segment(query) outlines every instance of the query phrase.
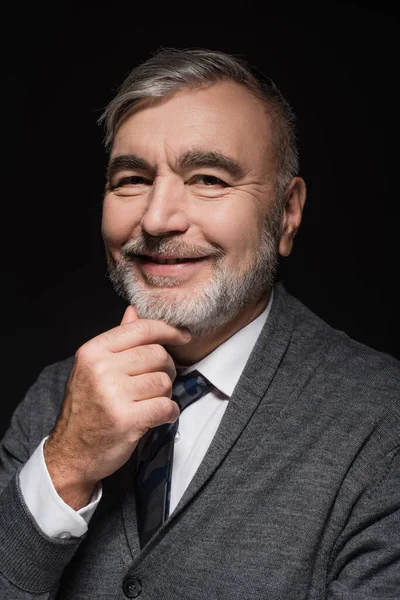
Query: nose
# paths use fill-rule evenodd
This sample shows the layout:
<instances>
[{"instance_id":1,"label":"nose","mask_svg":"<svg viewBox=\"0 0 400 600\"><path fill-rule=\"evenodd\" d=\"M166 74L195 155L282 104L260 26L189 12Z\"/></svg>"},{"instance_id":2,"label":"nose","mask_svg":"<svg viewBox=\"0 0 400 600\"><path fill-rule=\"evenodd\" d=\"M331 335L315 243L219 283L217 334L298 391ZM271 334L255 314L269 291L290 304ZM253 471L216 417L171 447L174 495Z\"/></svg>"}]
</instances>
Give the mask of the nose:
<instances>
[{"instance_id":1,"label":"nose","mask_svg":"<svg viewBox=\"0 0 400 600\"><path fill-rule=\"evenodd\" d=\"M184 183L177 178L175 179L164 177L160 177L155 179L148 198L148 202L141 223L142 229L152 236L161 236L174 233L184 233L189 227L189 221L187 211L187 206L185 188Z\"/></svg>"}]
</instances>

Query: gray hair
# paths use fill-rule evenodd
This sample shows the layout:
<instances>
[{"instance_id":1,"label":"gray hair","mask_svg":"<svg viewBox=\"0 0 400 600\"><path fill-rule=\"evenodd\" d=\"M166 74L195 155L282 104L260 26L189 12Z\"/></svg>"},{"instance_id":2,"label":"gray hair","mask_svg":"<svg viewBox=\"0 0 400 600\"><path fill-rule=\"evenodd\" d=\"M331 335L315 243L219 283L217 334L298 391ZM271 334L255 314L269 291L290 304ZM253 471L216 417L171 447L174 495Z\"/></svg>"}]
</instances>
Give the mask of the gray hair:
<instances>
[{"instance_id":1,"label":"gray hair","mask_svg":"<svg viewBox=\"0 0 400 600\"><path fill-rule=\"evenodd\" d=\"M275 162L276 190L278 197L282 196L291 180L299 172L299 163L295 129L295 116L293 110L283 96L274 82L241 58L218 51L202 49L180 49L168 48L161 50L131 71L100 118L99 123L104 123L106 132L105 141L106 147L111 147L116 132L123 121L139 101L146 98L163 99L185 88L194 89L210 84L230 80L244 86L258 99L264 104L270 121L273 153Z\"/></svg>"}]
</instances>

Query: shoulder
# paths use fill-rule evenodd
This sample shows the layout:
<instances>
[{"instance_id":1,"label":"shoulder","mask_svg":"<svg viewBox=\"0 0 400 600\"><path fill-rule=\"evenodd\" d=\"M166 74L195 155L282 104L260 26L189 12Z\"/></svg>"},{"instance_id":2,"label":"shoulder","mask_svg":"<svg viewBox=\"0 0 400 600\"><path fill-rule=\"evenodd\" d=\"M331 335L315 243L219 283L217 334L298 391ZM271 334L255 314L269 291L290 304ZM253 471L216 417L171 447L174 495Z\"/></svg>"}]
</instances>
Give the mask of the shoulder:
<instances>
[{"instance_id":1,"label":"shoulder","mask_svg":"<svg viewBox=\"0 0 400 600\"><path fill-rule=\"evenodd\" d=\"M311 349L315 345L319 346L323 365L325 369L344 378L343 383L382 388L386 386L400 388L400 362L391 356L367 346L353 339L343 331L335 329L329 325L307 308L295 301L301 308L297 313L296 334L302 336ZM307 330L308 335L304 335Z\"/></svg>"},{"instance_id":2,"label":"shoulder","mask_svg":"<svg viewBox=\"0 0 400 600\"><path fill-rule=\"evenodd\" d=\"M330 365L333 369L352 374L352 378L359 377L361 382L365 380L378 383L388 379L400 385L400 361L389 355L367 346L353 339L343 331L333 328L297 299L281 288L280 294L284 299L287 310L291 311L294 317L292 342L299 346L299 351L307 350L312 352L314 348L318 348L323 354L326 366Z\"/></svg>"},{"instance_id":3,"label":"shoulder","mask_svg":"<svg viewBox=\"0 0 400 600\"><path fill-rule=\"evenodd\" d=\"M349 413L366 414L371 418L390 413L399 423L400 409L400 362L391 356L364 345L349 337L345 332L334 329L296 299L287 293L286 297L288 305L293 312L294 322L291 344L292 348L292 358L297 357L299 368L308 368L312 373L309 384L315 386L315 391L325 398L332 404L336 402Z\"/></svg>"}]
</instances>

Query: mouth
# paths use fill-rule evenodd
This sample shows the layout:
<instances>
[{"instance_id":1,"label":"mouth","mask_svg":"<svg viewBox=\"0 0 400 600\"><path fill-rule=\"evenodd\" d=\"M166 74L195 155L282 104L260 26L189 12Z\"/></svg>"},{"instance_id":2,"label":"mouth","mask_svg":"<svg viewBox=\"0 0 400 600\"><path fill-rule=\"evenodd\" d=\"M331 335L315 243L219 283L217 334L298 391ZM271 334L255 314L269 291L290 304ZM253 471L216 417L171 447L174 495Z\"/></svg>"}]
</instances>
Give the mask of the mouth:
<instances>
[{"instance_id":1,"label":"mouth","mask_svg":"<svg viewBox=\"0 0 400 600\"><path fill-rule=\"evenodd\" d=\"M194 275L204 264L208 262L209 256L195 257L182 257L167 255L141 255L139 254L132 258L139 267L143 274L156 276L185 278Z\"/></svg>"},{"instance_id":2,"label":"mouth","mask_svg":"<svg viewBox=\"0 0 400 600\"><path fill-rule=\"evenodd\" d=\"M169 265L182 264L190 262L197 262L203 260L208 257L174 257L160 256L142 255L138 255L139 260L145 262L149 261L156 264L165 265Z\"/></svg>"}]
</instances>

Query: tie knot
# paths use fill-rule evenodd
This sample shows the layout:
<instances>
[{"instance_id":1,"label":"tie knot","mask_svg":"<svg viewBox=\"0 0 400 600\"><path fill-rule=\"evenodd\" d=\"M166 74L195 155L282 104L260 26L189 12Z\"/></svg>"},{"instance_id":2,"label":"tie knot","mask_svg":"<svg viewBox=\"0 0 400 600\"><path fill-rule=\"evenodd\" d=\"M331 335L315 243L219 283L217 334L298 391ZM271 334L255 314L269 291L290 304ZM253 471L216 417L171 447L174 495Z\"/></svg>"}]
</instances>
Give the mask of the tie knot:
<instances>
[{"instance_id":1,"label":"tie knot","mask_svg":"<svg viewBox=\"0 0 400 600\"><path fill-rule=\"evenodd\" d=\"M172 400L176 401L181 411L205 394L214 386L202 375L196 370L194 370L185 375L177 375L173 383L172 394Z\"/></svg>"}]
</instances>

